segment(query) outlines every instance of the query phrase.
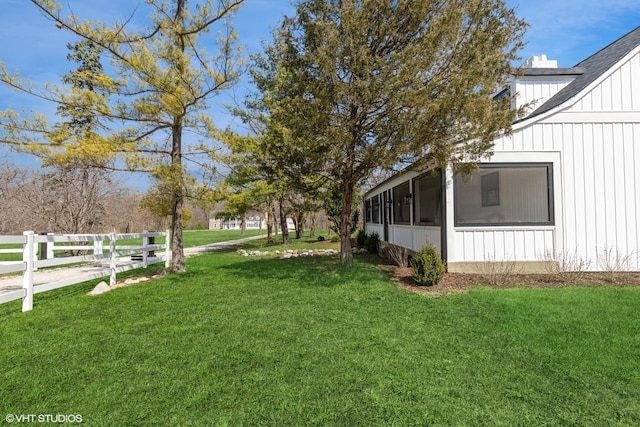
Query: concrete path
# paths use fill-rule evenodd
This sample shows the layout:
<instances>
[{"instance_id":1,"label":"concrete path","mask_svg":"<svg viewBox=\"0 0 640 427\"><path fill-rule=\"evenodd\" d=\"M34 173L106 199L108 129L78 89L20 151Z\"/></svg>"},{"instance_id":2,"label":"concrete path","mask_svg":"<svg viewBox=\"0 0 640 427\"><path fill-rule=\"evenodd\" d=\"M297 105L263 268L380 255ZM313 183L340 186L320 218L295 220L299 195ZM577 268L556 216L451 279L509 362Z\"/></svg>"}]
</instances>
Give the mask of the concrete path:
<instances>
[{"instance_id":1,"label":"concrete path","mask_svg":"<svg viewBox=\"0 0 640 427\"><path fill-rule=\"evenodd\" d=\"M103 276L108 279L110 268L109 262L103 262L71 267L54 268L41 270L34 272L34 287L48 283L52 283L75 277L90 276L99 277ZM266 237L266 235L255 236L183 249L186 257L228 248L253 240L261 239ZM23 278L21 274L14 274L12 275L0 276L0 295L13 291L21 289ZM118 267L133 263L129 257L122 257L117 264Z\"/></svg>"}]
</instances>

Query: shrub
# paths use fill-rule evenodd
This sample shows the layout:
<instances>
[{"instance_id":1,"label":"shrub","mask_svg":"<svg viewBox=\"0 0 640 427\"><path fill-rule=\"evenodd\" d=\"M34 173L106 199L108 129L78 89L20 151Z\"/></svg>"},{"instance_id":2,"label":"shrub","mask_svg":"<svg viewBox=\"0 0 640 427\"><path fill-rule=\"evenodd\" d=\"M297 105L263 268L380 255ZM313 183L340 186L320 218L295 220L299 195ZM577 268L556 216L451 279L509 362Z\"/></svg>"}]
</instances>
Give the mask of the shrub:
<instances>
[{"instance_id":1,"label":"shrub","mask_svg":"<svg viewBox=\"0 0 640 427\"><path fill-rule=\"evenodd\" d=\"M320 242L325 240L325 237L323 235L319 235L317 239L319 242L320 240Z\"/></svg>"},{"instance_id":2,"label":"shrub","mask_svg":"<svg viewBox=\"0 0 640 427\"><path fill-rule=\"evenodd\" d=\"M367 237L365 239L364 246L368 253L374 254L378 254L379 253L380 245L380 239L379 234L375 232L365 236Z\"/></svg>"},{"instance_id":3,"label":"shrub","mask_svg":"<svg viewBox=\"0 0 640 427\"><path fill-rule=\"evenodd\" d=\"M446 269L434 245L428 244L423 247L413 258L411 262L412 274L415 281L418 285L432 286L438 284L444 275Z\"/></svg>"},{"instance_id":4,"label":"shrub","mask_svg":"<svg viewBox=\"0 0 640 427\"><path fill-rule=\"evenodd\" d=\"M340 241L340 237L337 235L335 235L331 237L331 241L332 243L336 243Z\"/></svg>"},{"instance_id":5,"label":"shrub","mask_svg":"<svg viewBox=\"0 0 640 427\"><path fill-rule=\"evenodd\" d=\"M358 247L364 247L367 235L363 229L359 229L356 236L356 242Z\"/></svg>"},{"instance_id":6,"label":"shrub","mask_svg":"<svg viewBox=\"0 0 640 427\"><path fill-rule=\"evenodd\" d=\"M394 245L388 245L386 248L386 254L388 258L392 261L398 266L403 268L409 266L409 253L407 249L403 247Z\"/></svg>"},{"instance_id":7,"label":"shrub","mask_svg":"<svg viewBox=\"0 0 640 427\"><path fill-rule=\"evenodd\" d=\"M476 265L476 270L486 284L492 286L507 286L514 282L518 275L522 273L522 267L518 266L515 260L510 260L508 257L503 260L498 260L495 254L486 253L484 259L484 260Z\"/></svg>"}]
</instances>

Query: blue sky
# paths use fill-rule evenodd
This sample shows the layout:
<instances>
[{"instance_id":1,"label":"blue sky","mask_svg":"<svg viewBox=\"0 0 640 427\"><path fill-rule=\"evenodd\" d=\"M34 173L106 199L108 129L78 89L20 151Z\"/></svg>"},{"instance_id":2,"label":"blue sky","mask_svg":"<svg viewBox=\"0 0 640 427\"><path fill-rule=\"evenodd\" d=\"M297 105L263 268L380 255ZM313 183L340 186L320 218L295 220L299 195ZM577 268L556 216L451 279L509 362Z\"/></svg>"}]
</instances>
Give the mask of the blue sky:
<instances>
[{"instance_id":1,"label":"blue sky","mask_svg":"<svg viewBox=\"0 0 640 427\"><path fill-rule=\"evenodd\" d=\"M525 38L528 44L521 53L523 59L533 55L547 54L550 59L557 59L559 67L569 67L574 65L640 25L640 0L507 0L507 5L516 9L517 15L529 23L530 27ZM19 70L22 75L38 85L48 81L58 83L61 76L72 69L72 64L66 60L66 43L74 41L66 32L58 29L48 20L27 0L2 0L2 11L0 15L0 60L8 70ZM245 52L257 52L261 50L261 40L270 40L270 30L275 27L284 14L291 14L293 9L288 0L246 0L235 18L235 25ZM123 13L130 12L144 0L64 0L63 4L70 5L79 16L111 22L123 17ZM19 96L14 92L0 86L0 110L8 107L32 109L49 115L55 111L55 107L37 103L32 99ZM220 105L231 103L234 97L240 99L249 88L249 83L246 78L233 91L215 99L212 113L217 124L224 127L232 120ZM0 146L0 162L8 149ZM21 158L21 162L33 164L34 160Z\"/></svg>"}]
</instances>

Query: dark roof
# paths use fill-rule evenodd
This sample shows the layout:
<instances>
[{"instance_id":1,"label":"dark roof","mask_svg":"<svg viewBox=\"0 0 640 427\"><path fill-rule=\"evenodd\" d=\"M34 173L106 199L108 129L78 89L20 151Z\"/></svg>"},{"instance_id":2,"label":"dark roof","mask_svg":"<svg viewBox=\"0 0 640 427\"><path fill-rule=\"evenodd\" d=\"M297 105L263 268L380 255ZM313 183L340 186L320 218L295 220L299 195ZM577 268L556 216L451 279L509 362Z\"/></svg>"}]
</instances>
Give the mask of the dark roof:
<instances>
[{"instance_id":1,"label":"dark roof","mask_svg":"<svg viewBox=\"0 0 640 427\"><path fill-rule=\"evenodd\" d=\"M569 68L524 68L520 70L524 76L539 76L562 75L579 75L583 74L585 70L579 67L573 67Z\"/></svg>"},{"instance_id":2,"label":"dark roof","mask_svg":"<svg viewBox=\"0 0 640 427\"><path fill-rule=\"evenodd\" d=\"M524 120L544 113L562 104L575 96L598 78L633 50L640 45L640 27L638 27L627 34L576 65L571 69L582 69L583 73L530 114Z\"/></svg>"}]
</instances>

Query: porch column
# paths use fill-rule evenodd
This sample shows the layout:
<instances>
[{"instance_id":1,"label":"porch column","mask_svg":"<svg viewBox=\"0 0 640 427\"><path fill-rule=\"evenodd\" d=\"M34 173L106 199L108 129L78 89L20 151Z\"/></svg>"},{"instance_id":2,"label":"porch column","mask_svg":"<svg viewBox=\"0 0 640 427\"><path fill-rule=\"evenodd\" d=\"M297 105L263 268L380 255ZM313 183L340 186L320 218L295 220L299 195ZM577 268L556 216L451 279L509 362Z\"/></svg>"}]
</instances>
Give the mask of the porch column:
<instances>
[{"instance_id":1,"label":"porch column","mask_svg":"<svg viewBox=\"0 0 640 427\"><path fill-rule=\"evenodd\" d=\"M451 166L447 166L443 175L443 189L445 198L443 219L444 219L441 230L443 234L442 241L444 254L447 262L456 261L456 253L454 229L455 222L454 211L454 196L453 173Z\"/></svg>"}]
</instances>

